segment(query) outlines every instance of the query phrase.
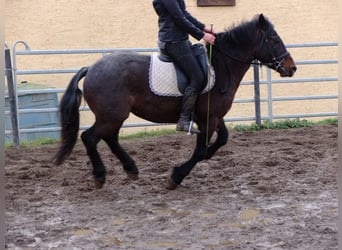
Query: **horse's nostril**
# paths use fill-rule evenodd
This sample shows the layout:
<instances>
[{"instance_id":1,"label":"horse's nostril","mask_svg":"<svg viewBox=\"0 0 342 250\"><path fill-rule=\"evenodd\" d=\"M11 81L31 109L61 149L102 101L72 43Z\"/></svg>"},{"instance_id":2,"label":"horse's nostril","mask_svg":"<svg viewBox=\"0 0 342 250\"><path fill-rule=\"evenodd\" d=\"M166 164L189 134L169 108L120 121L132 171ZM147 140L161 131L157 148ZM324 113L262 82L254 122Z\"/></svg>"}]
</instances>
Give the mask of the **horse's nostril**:
<instances>
[{"instance_id":1,"label":"horse's nostril","mask_svg":"<svg viewBox=\"0 0 342 250\"><path fill-rule=\"evenodd\" d=\"M297 69L297 67L296 66L292 66L291 68L294 73Z\"/></svg>"}]
</instances>

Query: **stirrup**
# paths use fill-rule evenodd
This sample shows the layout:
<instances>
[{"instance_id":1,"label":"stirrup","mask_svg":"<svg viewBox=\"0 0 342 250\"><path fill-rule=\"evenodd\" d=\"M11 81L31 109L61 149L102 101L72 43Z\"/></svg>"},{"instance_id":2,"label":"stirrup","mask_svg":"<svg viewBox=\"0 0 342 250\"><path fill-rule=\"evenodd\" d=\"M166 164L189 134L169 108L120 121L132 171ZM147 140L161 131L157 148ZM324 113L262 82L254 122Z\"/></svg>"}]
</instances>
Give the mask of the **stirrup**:
<instances>
[{"instance_id":1,"label":"stirrup","mask_svg":"<svg viewBox=\"0 0 342 250\"><path fill-rule=\"evenodd\" d=\"M177 123L176 130L178 131L187 132L188 135L196 134L200 134L201 133L198 129L193 127L193 121L189 121L191 122L188 124L181 124Z\"/></svg>"},{"instance_id":2,"label":"stirrup","mask_svg":"<svg viewBox=\"0 0 342 250\"><path fill-rule=\"evenodd\" d=\"M187 134L189 135L196 134L200 134L200 130L197 130L199 129L193 127L193 120L191 120L189 126Z\"/></svg>"}]
</instances>

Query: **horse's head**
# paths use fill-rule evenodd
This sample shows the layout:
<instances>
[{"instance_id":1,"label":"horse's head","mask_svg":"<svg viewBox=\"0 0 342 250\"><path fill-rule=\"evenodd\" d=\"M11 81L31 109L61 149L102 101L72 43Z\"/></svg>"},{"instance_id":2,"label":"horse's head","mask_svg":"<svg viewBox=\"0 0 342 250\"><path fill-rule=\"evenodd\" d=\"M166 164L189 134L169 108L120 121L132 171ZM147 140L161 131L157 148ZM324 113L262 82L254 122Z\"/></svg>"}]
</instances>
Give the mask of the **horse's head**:
<instances>
[{"instance_id":1,"label":"horse's head","mask_svg":"<svg viewBox=\"0 0 342 250\"><path fill-rule=\"evenodd\" d=\"M297 68L293 59L290 54L287 50L282 40L277 33L274 28L272 24L261 14L258 19L257 22L258 35L259 39L258 40L259 44L256 49L255 54L255 58L259 60L263 64L277 71L283 77L289 77L293 76Z\"/></svg>"}]
</instances>

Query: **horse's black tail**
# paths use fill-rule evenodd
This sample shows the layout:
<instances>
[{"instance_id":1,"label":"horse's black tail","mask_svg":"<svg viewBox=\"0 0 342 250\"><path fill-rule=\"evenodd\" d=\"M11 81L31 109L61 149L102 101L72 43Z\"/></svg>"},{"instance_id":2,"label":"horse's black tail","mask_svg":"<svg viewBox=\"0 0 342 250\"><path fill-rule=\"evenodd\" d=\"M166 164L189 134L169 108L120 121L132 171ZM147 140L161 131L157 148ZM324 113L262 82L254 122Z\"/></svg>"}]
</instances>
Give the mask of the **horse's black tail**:
<instances>
[{"instance_id":1,"label":"horse's black tail","mask_svg":"<svg viewBox=\"0 0 342 250\"><path fill-rule=\"evenodd\" d=\"M82 91L78 87L78 82L86 75L88 71L88 67L83 67L74 75L69 84L63 96L59 105L60 116L61 134L61 144L56 154L53 159L55 164L58 165L62 164L70 155L78 137L79 123L80 123L79 114L79 109L82 97Z\"/></svg>"}]
</instances>

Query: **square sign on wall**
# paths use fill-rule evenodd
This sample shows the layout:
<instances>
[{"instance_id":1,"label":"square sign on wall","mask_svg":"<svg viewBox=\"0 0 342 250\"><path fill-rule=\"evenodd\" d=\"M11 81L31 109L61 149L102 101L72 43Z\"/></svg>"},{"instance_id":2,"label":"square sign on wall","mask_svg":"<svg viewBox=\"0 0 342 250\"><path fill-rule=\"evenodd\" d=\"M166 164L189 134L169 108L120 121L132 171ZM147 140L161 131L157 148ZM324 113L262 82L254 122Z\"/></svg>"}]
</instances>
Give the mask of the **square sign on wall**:
<instances>
[{"instance_id":1,"label":"square sign on wall","mask_svg":"<svg viewBox=\"0 0 342 250\"><path fill-rule=\"evenodd\" d=\"M235 4L235 0L197 0L197 6L234 6Z\"/></svg>"}]
</instances>

